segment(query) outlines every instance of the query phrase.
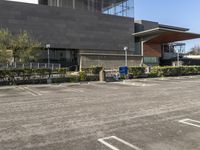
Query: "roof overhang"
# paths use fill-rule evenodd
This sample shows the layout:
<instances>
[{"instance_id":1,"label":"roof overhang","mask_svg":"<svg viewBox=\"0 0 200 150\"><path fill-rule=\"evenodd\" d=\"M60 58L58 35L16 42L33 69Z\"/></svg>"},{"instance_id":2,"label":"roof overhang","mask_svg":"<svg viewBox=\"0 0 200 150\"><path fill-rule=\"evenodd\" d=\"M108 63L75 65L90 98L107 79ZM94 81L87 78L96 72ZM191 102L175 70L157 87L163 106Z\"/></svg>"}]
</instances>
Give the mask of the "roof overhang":
<instances>
[{"instance_id":1,"label":"roof overhang","mask_svg":"<svg viewBox=\"0 0 200 150\"><path fill-rule=\"evenodd\" d=\"M146 31L139 32L132 34L133 36L141 38L148 38L147 43L167 43L181 41L195 39L200 38L200 34L183 31L177 30L172 29L164 28L157 27L149 30L144 30Z\"/></svg>"}]
</instances>

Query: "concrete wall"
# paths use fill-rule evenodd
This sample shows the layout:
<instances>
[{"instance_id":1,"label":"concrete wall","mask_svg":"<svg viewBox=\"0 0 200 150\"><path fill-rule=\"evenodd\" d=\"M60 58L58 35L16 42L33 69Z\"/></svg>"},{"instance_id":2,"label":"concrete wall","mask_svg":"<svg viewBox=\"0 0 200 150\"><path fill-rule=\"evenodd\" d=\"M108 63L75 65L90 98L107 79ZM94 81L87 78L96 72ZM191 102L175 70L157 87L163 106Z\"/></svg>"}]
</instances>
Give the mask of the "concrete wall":
<instances>
[{"instance_id":1,"label":"concrete wall","mask_svg":"<svg viewBox=\"0 0 200 150\"><path fill-rule=\"evenodd\" d=\"M107 69L116 69L120 66L124 66L125 64L125 57L121 55L122 56L110 55L111 56L105 55L83 55L81 56L80 57L80 68L85 68L93 66L102 66ZM129 56L128 59L128 66L140 66L142 62L142 57L140 56Z\"/></svg>"},{"instance_id":2,"label":"concrete wall","mask_svg":"<svg viewBox=\"0 0 200 150\"><path fill-rule=\"evenodd\" d=\"M115 16L108 15L104 15L100 13L91 13L87 11L80 11L71 9L52 7L42 5L38 5L21 3L5 1L0 1L0 27L7 28L11 31L15 33L19 32L21 30L25 30L35 39L39 41L44 45L46 43L50 43L51 47L58 48L78 49L105 50L122 50L124 46L128 46L133 52L134 46L134 37L130 34L134 32L134 19L130 18Z\"/></svg>"},{"instance_id":3,"label":"concrete wall","mask_svg":"<svg viewBox=\"0 0 200 150\"><path fill-rule=\"evenodd\" d=\"M152 29L158 27L159 27L159 23L157 22L148 21L144 20L135 20L135 32L140 32L146 30Z\"/></svg>"},{"instance_id":4,"label":"concrete wall","mask_svg":"<svg viewBox=\"0 0 200 150\"><path fill-rule=\"evenodd\" d=\"M96 65L98 66L102 66L105 68L109 69L113 68L117 68L120 66L126 65L125 64L125 54L124 50L119 51L115 51L95 50L96 51L90 50L80 50L79 52L80 64L80 68L85 68ZM141 55L134 55L132 51L128 51L128 66L140 66L143 58Z\"/></svg>"}]
</instances>

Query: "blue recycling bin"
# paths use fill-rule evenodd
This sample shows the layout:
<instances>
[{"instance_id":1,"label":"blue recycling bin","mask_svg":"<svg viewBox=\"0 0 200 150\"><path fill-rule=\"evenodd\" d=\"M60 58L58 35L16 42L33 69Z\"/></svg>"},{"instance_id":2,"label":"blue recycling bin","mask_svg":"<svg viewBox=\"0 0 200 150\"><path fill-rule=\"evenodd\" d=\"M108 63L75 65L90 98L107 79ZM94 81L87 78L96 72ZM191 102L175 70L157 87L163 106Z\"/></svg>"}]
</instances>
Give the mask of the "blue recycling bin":
<instances>
[{"instance_id":1,"label":"blue recycling bin","mask_svg":"<svg viewBox=\"0 0 200 150\"><path fill-rule=\"evenodd\" d=\"M128 67L126 66L120 66L119 69L120 76L124 76L128 75Z\"/></svg>"}]
</instances>

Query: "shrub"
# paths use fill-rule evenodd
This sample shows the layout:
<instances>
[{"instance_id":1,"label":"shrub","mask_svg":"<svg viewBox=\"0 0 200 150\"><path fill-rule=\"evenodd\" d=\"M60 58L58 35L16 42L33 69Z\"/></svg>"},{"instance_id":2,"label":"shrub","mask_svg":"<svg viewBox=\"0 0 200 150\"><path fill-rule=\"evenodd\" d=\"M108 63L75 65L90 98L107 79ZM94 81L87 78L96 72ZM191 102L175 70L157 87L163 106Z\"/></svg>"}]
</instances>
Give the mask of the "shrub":
<instances>
[{"instance_id":1,"label":"shrub","mask_svg":"<svg viewBox=\"0 0 200 150\"><path fill-rule=\"evenodd\" d=\"M18 83L22 84L25 83L23 84L30 83L28 84L33 83L35 83L35 80L39 80L37 82L41 83L40 82L44 83L44 81L41 81L47 79L45 78L52 74L52 71L49 69L13 69L11 70L0 70L0 77L1 81L8 82L7 84L14 84ZM33 80L33 77L36 76L36 79ZM58 71L55 73L59 73ZM16 82L17 81L19 82Z\"/></svg>"},{"instance_id":2,"label":"shrub","mask_svg":"<svg viewBox=\"0 0 200 150\"><path fill-rule=\"evenodd\" d=\"M128 68L129 70L129 77L133 78L132 77L134 78L141 77L145 76L145 67L141 67L133 66Z\"/></svg>"},{"instance_id":3,"label":"shrub","mask_svg":"<svg viewBox=\"0 0 200 150\"><path fill-rule=\"evenodd\" d=\"M102 67L92 67L90 68L82 68L82 72L83 71L87 74L99 74L99 72L104 68Z\"/></svg>"},{"instance_id":4,"label":"shrub","mask_svg":"<svg viewBox=\"0 0 200 150\"><path fill-rule=\"evenodd\" d=\"M87 75L84 71L80 71L82 72L79 72L80 81L86 81L87 79Z\"/></svg>"},{"instance_id":5,"label":"shrub","mask_svg":"<svg viewBox=\"0 0 200 150\"><path fill-rule=\"evenodd\" d=\"M174 67L170 66L167 66L163 67L153 67L150 74L153 74L158 77L162 77L175 76L192 75L196 75L200 74L200 66L186 66Z\"/></svg>"},{"instance_id":6,"label":"shrub","mask_svg":"<svg viewBox=\"0 0 200 150\"><path fill-rule=\"evenodd\" d=\"M79 82L80 80L80 76L74 75L67 77L69 78L69 82Z\"/></svg>"},{"instance_id":7,"label":"shrub","mask_svg":"<svg viewBox=\"0 0 200 150\"><path fill-rule=\"evenodd\" d=\"M56 69L55 72L56 73L62 74L64 76L66 74L67 70L64 68L59 68L61 69Z\"/></svg>"}]
</instances>

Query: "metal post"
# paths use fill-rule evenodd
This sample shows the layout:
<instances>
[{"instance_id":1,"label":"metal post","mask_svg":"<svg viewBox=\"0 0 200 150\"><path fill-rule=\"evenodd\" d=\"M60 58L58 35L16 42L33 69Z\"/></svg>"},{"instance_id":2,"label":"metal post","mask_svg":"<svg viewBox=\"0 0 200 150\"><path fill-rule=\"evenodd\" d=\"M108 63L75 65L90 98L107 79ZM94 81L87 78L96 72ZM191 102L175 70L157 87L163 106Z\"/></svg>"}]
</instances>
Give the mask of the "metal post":
<instances>
[{"instance_id":1,"label":"metal post","mask_svg":"<svg viewBox=\"0 0 200 150\"><path fill-rule=\"evenodd\" d=\"M180 66L179 60L180 62L179 57L179 50L177 50L177 66Z\"/></svg>"},{"instance_id":2,"label":"metal post","mask_svg":"<svg viewBox=\"0 0 200 150\"><path fill-rule=\"evenodd\" d=\"M46 44L46 48L48 49L48 64L49 76L47 80L47 83L50 84L51 82L51 78L50 65L50 47L51 45L50 44Z\"/></svg>"},{"instance_id":3,"label":"metal post","mask_svg":"<svg viewBox=\"0 0 200 150\"><path fill-rule=\"evenodd\" d=\"M127 62L127 49L125 52L125 65L127 66L128 65Z\"/></svg>"},{"instance_id":4,"label":"metal post","mask_svg":"<svg viewBox=\"0 0 200 150\"><path fill-rule=\"evenodd\" d=\"M76 7L76 4L75 0L73 0L73 9L77 8Z\"/></svg>"},{"instance_id":5,"label":"metal post","mask_svg":"<svg viewBox=\"0 0 200 150\"><path fill-rule=\"evenodd\" d=\"M124 47L125 55L125 66L128 66L128 62L127 53L128 47L126 46Z\"/></svg>"},{"instance_id":6,"label":"metal post","mask_svg":"<svg viewBox=\"0 0 200 150\"><path fill-rule=\"evenodd\" d=\"M48 70L50 66L50 44L46 44L46 48L48 49Z\"/></svg>"},{"instance_id":7,"label":"metal post","mask_svg":"<svg viewBox=\"0 0 200 150\"><path fill-rule=\"evenodd\" d=\"M51 69L54 70L54 65L53 63Z\"/></svg>"},{"instance_id":8,"label":"metal post","mask_svg":"<svg viewBox=\"0 0 200 150\"><path fill-rule=\"evenodd\" d=\"M179 66L179 51L177 54L177 66Z\"/></svg>"},{"instance_id":9,"label":"metal post","mask_svg":"<svg viewBox=\"0 0 200 150\"><path fill-rule=\"evenodd\" d=\"M48 69L50 66L50 51L48 47Z\"/></svg>"}]
</instances>

